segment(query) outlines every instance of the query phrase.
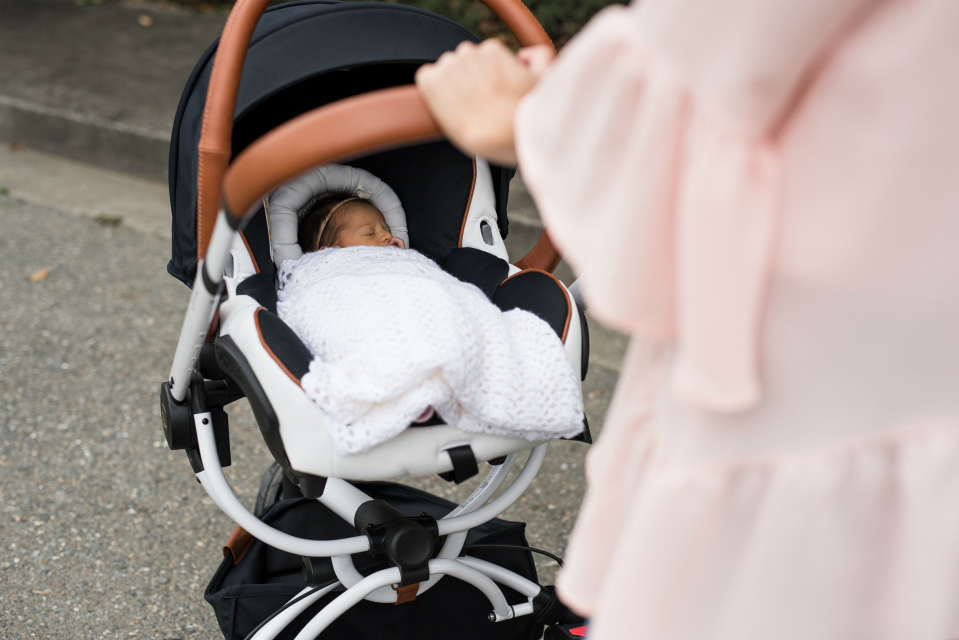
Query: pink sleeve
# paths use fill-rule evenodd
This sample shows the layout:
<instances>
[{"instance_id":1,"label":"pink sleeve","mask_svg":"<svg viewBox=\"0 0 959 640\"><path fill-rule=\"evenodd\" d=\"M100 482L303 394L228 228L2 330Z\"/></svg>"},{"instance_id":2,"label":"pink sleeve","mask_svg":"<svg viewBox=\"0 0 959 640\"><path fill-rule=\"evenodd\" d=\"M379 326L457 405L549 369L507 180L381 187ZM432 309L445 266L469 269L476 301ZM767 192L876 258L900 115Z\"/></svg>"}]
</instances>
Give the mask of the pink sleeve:
<instances>
[{"instance_id":1,"label":"pink sleeve","mask_svg":"<svg viewBox=\"0 0 959 640\"><path fill-rule=\"evenodd\" d=\"M522 102L516 116L517 150L523 175L554 241L581 277L591 310L600 320L627 333L677 343L672 387L682 398L706 409L737 412L755 405L761 397L758 374L758 336L764 289L769 272L777 209L779 161L774 132L801 92L802 82L843 28L856 18L872 0L805 2L778 0L644 0L636 6L607 8L568 45L534 91Z\"/></svg>"}]
</instances>

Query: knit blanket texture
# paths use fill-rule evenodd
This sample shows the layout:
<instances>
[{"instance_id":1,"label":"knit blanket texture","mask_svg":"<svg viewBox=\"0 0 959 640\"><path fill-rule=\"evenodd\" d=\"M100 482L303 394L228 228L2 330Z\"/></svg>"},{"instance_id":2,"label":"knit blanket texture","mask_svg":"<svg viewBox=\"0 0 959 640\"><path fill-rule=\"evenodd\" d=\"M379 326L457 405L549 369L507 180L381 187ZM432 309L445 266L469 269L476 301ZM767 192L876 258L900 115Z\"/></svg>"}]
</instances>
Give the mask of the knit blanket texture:
<instances>
[{"instance_id":1,"label":"knit blanket texture","mask_svg":"<svg viewBox=\"0 0 959 640\"><path fill-rule=\"evenodd\" d=\"M431 405L447 424L462 431L523 438L534 441L573 436L582 431L583 407L579 381L565 353L562 342L548 324L530 312L516 309L504 313L487 299L479 288L457 280L419 252L389 247L352 247L326 249L283 262L279 271L278 313L310 350L314 359L301 381L304 391L328 416L326 427L339 455L361 453L398 435Z\"/></svg>"}]
</instances>

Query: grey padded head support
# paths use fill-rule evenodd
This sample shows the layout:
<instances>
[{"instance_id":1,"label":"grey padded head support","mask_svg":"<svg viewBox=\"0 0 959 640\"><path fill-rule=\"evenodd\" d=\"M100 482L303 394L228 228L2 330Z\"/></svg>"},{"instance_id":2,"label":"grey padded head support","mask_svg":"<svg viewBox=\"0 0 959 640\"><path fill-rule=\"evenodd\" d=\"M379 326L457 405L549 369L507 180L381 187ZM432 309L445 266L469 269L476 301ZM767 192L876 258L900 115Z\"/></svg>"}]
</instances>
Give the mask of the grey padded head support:
<instances>
[{"instance_id":1,"label":"grey padded head support","mask_svg":"<svg viewBox=\"0 0 959 640\"><path fill-rule=\"evenodd\" d=\"M330 164L311 170L277 189L269 199L268 207L270 232L274 263L278 266L286 259L299 259L304 254L297 241L299 219L297 214L311 199L331 191L342 190L356 193L359 198L368 200L381 211L393 235L400 238L409 246L409 238L405 212L397 195L386 183L364 170L344 165Z\"/></svg>"}]
</instances>

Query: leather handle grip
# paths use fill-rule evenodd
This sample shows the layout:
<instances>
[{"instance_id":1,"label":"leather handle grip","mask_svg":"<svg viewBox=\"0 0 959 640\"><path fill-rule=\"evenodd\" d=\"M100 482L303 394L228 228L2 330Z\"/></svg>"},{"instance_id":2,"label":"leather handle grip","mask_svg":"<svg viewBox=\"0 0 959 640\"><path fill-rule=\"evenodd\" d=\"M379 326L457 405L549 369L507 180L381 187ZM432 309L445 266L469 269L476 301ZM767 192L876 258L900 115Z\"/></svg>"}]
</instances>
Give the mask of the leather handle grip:
<instances>
[{"instance_id":1,"label":"leather handle grip","mask_svg":"<svg viewBox=\"0 0 959 640\"><path fill-rule=\"evenodd\" d=\"M521 0L479 0L486 6L491 9L517 39L521 46L526 47L541 45L553 46L550 38L533 14Z\"/></svg>"},{"instance_id":2,"label":"leather handle grip","mask_svg":"<svg viewBox=\"0 0 959 640\"><path fill-rule=\"evenodd\" d=\"M229 214L237 218L243 218L252 212L262 198L279 185L316 166L353 156L369 154L378 150L442 138L442 134L426 107L414 85L407 85L368 93L341 100L305 113L279 126L257 140L241 153L229 168L224 180L223 201Z\"/></svg>"},{"instance_id":3,"label":"leather handle grip","mask_svg":"<svg viewBox=\"0 0 959 640\"><path fill-rule=\"evenodd\" d=\"M228 18L218 44L209 81L202 119L200 140L198 146L197 185L197 239L198 261L203 258L211 238L220 203L220 187L231 156L232 129L239 83L249 43L260 16L271 0L237 0Z\"/></svg>"},{"instance_id":4,"label":"leather handle grip","mask_svg":"<svg viewBox=\"0 0 959 640\"><path fill-rule=\"evenodd\" d=\"M258 140L238 156L225 179L231 153L232 126L238 88L248 45L260 16L271 0L238 0L230 14L219 43L209 82L198 149L197 239L198 259L202 259L211 237L223 190L224 202L235 215L245 216L252 205L278 185L314 166L366 152L428 140L441 135L414 86L379 91L339 101L295 118ZM480 0L502 20L523 46L553 45L545 31L521 0ZM532 266L552 271L559 262L559 255L544 232L534 248L516 265L526 268Z\"/></svg>"}]
</instances>

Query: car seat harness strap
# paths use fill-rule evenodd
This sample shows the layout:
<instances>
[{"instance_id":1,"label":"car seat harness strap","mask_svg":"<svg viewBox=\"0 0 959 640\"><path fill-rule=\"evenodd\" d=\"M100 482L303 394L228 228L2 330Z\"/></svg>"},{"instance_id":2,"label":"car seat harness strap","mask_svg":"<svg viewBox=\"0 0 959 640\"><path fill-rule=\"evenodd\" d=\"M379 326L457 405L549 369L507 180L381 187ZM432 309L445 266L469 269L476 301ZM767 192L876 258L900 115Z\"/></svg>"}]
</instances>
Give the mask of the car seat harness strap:
<instances>
[{"instance_id":1,"label":"car seat harness strap","mask_svg":"<svg viewBox=\"0 0 959 640\"><path fill-rule=\"evenodd\" d=\"M449 456L453 467L451 471L439 474L443 478L448 481L454 481L457 485L477 474L479 470L477 465L475 456L471 447L468 443L464 445L456 446L445 450Z\"/></svg>"}]
</instances>

